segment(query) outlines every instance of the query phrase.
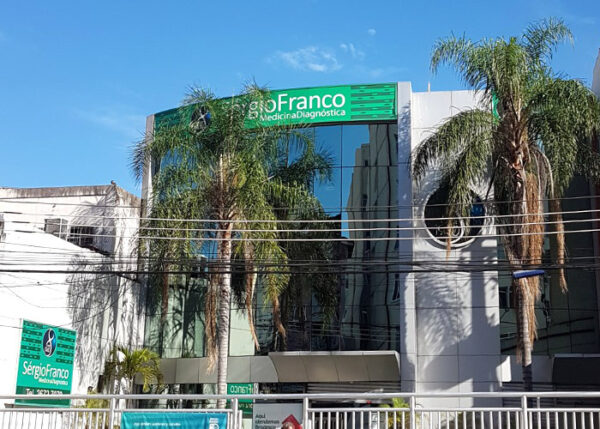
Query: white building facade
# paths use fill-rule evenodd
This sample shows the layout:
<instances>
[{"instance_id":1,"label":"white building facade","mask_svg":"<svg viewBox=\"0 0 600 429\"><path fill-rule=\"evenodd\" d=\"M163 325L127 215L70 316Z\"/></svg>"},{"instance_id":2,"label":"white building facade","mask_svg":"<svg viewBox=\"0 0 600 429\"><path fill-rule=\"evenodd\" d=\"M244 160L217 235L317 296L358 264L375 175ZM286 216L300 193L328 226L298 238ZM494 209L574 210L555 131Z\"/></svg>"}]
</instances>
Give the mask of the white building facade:
<instances>
[{"instance_id":1,"label":"white building facade","mask_svg":"<svg viewBox=\"0 0 600 429\"><path fill-rule=\"evenodd\" d=\"M23 320L75 330L77 334L71 393L82 393L102 387L101 375L104 369L104 361L111 347L121 345L131 348L143 347L142 290L137 275L137 232L139 225L140 199L112 184L104 186L84 186L53 188L0 188L0 218L3 230L0 240L0 334L3 346L0 352L0 393L14 395Z\"/></svg>"}]
</instances>

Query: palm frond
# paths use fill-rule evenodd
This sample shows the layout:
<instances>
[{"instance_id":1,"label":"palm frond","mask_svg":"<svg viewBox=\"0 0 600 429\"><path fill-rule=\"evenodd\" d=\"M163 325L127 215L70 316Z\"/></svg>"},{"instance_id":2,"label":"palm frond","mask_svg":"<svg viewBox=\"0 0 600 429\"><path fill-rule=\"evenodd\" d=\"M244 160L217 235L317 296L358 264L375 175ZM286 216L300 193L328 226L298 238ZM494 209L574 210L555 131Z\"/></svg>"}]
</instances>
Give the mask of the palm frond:
<instances>
[{"instance_id":1,"label":"palm frond","mask_svg":"<svg viewBox=\"0 0 600 429\"><path fill-rule=\"evenodd\" d=\"M534 141L539 141L545 154L548 158L554 172L554 182L557 196L562 195L577 169L578 153L587 153L593 136L600 127L600 105L592 92L578 81L551 78L547 77L539 80L535 86L529 103L527 107L527 114L529 118L529 133ZM586 171L581 171L587 176ZM593 173L593 167L590 172Z\"/></svg>"},{"instance_id":2,"label":"palm frond","mask_svg":"<svg viewBox=\"0 0 600 429\"><path fill-rule=\"evenodd\" d=\"M439 40L435 43L432 55L431 66L431 70L435 73L441 64L446 64L454 68L465 83L474 89L483 91L485 100L491 97L491 92L497 79L494 75L494 53L498 46L506 44L501 40L482 40L477 43L474 43L463 36L461 37L450 36L449 38Z\"/></svg>"},{"instance_id":3,"label":"palm frond","mask_svg":"<svg viewBox=\"0 0 600 429\"><path fill-rule=\"evenodd\" d=\"M554 51L559 43L566 41L573 42L573 37L571 32L562 19L552 18L548 18L536 23L529 25L522 37L524 46L528 54L530 62L535 66L541 65L545 65L546 61L550 60Z\"/></svg>"},{"instance_id":4,"label":"palm frond","mask_svg":"<svg viewBox=\"0 0 600 429\"><path fill-rule=\"evenodd\" d=\"M413 156L412 169L413 177L418 181L422 180L429 168L440 162L443 170L450 170L458 154L463 153L468 146L478 144L482 145L490 143L494 126L494 119L492 113L478 109L474 109L461 112L450 118L437 129L432 135L427 138L417 147ZM472 168L482 168L481 164Z\"/></svg>"},{"instance_id":5,"label":"palm frond","mask_svg":"<svg viewBox=\"0 0 600 429\"><path fill-rule=\"evenodd\" d=\"M137 183L141 183L144 173L145 168L149 162L149 144L150 140L148 135L147 137L134 143L131 149L130 169Z\"/></svg>"}]
</instances>

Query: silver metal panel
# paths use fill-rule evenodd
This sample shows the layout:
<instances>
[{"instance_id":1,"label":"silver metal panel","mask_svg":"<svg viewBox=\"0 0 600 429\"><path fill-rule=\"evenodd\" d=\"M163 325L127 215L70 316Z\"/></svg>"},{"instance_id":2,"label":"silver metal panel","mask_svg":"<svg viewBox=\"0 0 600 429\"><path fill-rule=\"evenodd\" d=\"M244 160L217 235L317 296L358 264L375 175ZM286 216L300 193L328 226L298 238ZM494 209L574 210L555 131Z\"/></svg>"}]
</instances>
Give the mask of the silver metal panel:
<instances>
[{"instance_id":1,"label":"silver metal panel","mask_svg":"<svg viewBox=\"0 0 600 429\"><path fill-rule=\"evenodd\" d=\"M320 380L324 382L334 382L339 381L339 379L335 357L330 355L307 354L301 357L302 360L306 369L307 377L307 381L313 381Z\"/></svg>"},{"instance_id":2,"label":"silver metal panel","mask_svg":"<svg viewBox=\"0 0 600 429\"><path fill-rule=\"evenodd\" d=\"M163 373L164 383L168 384L181 383L185 384L208 383L216 383L216 367L212 372L208 372L208 358L165 358L161 360L161 370ZM269 383L278 381L278 377L272 362L268 356L238 356L236 357L230 357L228 363L228 376L227 381L232 383L237 382L258 382ZM142 378L138 378L135 383L142 384Z\"/></svg>"},{"instance_id":3,"label":"silver metal panel","mask_svg":"<svg viewBox=\"0 0 600 429\"><path fill-rule=\"evenodd\" d=\"M176 383L198 383L200 379L199 369L201 358L195 359L176 359Z\"/></svg>"},{"instance_id":4,"label":"silver metal panel","mask_svg":"<svg viewBox=\"0 0 600 429\"><path fill-rule=\"evenodd\" d=\"M176 383L176 359L161 359L160 364L160 369L163 375L163 382L166 384L171 384ZM141 377L136 377L136 383L140 384L144 381L140 381Z\"/></svg>"},{"instance_id":5,"label":"silver metal panel","mask_svg":"<svg viewBox=\"0 0 600 429\"><path fill-rule=\"evenodd\" d=\"M308 378L308 374L301 356L300 352L278 352L276 353L269 353L269 357L270 357L276 370L279 382L305 382Z\"/></svg>"},{"instance_id":6,"label":"silver metal panel","mask_svg":"<svg viewBox=\"0 0 600 429\"><path fill-rule=\"evenodd\" d=\"M229 357L228 363L227 380L229 382L250 382L251 376L251 361L252 357L248 356L238 357Z\"/></svg>"},{"instance_id":7,"label":"silver metal panel","mask_svg":"<svg viewBox=\"0 0 600 429\"><path fill-rule=\"evenodd\" d=\"M392 382L400 380L399 355L393 351L377 351L369 352L354 351L350 352L281 352L271 353L267 356L243 356L229 357L227 382L296 383L315 383L372 382ZM161 359L161 366L165 383L182 383L186 384L205 383L216 383L216 370L208 372L208 358L176 358L174 359Z\"/></svg>"},{"instance_id":8,"label":"silver metal panel","mask_svg":"<svg viewBox=\"0 0 600 429\"><path fill-rule=\"evenodd\" d=\"M398 356L396 352L391 352L394 354L372 354L364 356L367 366L369 375L368 377L369 381L385 381L400 380L400 368Z\"/></svg>"},{"instance_id":9,"label":"silver metal panel","mask_svg":"<svg viewBox=\"0 0 600 429\"><path fill-rule=\"evenodd\" d=\"M279 382L306 382L310 383L327 382L391 381L400 380L399 355L394 351L374 351L370 352L354 351L348 352L279 352L269 353L278 375Z\"/></svg>"},{"instance_id":10,"label":"silver metal panel","mask_svg":"<svg viewBox=\"0 0 600 429\"><path fill-rule=\"evenodd\" d=\"M277 372L271 359L267 356L255 356L250 359L250 382L254 382L273 383L278 382Z\"/></svg>"},{"instance_id":11,"label":"silver metal panel","mask_svg":"<svg viewBox=\"0 0 600 429\"><path fill-rule=\"evenodd\" d=\"M354 356L344 355L335 355L334 357L336 364L339 382L352 382L358 380L367 380L369 379L367 363L364 359L358 359Z\"/></svg>"}]
</instances>

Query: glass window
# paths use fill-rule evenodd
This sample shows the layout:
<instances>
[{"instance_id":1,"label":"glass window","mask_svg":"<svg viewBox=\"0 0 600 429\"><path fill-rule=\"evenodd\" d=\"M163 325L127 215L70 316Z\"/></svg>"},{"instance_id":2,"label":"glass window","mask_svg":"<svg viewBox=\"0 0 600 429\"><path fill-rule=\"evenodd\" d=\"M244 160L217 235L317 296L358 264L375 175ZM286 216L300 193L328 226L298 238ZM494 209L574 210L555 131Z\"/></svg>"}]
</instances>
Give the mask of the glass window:
<instances>
[{"instance_id":1,"label":"glass window","mask_svg":"<svg viewBox=\"0 0 600 429\"><path fill-rule=\"evenodd\" d=\"M548 270L543 278L541 298L536 304L537 338L534 343L533 354L550 355L561 353L598 353L600 349L600 338L598 334L598 317L596 277L595 271L578 268L567 268L566 273L568 292L563 293L558 282L558 277L553 270ZM516 350L516 319L511 296L511 280L510 273L499 273L501 349L503 354L514 354ZM595 253L592 233L565 233L565 240L568 258L575 261L581 257L588 258ZM591 209L590 198L563 199L563 211L585 211ZM581 178L576 178L568 189L566 196L571 197L585 196L589 194L589 184ZM593 229L591 223L581 222L564 223L566 231ZM562 215L565 221L581 219L589 219L589 212ZM553 240L546 239L544 262L551 262ZM506 260L503 251L499 246L499 260Z\"/></svg>"},{"instance_id":2,"label":"glass window","mask_svg":"<svg viewBox=\"0 0 600 429\"><path fill-rule=\"evenodd\" d=\"M81 247L92 247L94 244L95 228L90 226L72 226L69 231L68 241Z\"/></svg>"},{"instance_id":3,"label":"glass window","mask_svg":"<svg viewBox=\"0 0 600 429\"><path fill-rule=\"evenodd\" d=\"M395 123L319 126L304 129L300 132L313 141L317 151L327 154L330 163L331 177L320 181L316 171L307 187L319 201L325 219L334 221L316 226L312 224L306 229L328 229L328 232L309 232L306 236L332 237L332 241L287 243L282 245L291 261L299 258L303 269L292 270L286 290L280 300L282 318L287 330L285 342L274 333L272 309L258 287L254 312L256 332L261 344L261 354L273 350L318 350L393 349L398 347L397 340L399 326L395 316L400 283L399 277L382 269L369 271L369 264L374 260L392 260L397 257L395 222L387 220L397 218L397 127ZM166 356L202 356L204 351L202 296L192 292L188 284L170 278L169 315L161 322L160 280L157 284L157 294L153 298L153 317L147 324L150 345ZM302 149L291 140L282 141L276 165L281 168L300 160ZM210 260L215 257L215 243L207 241L196 251ZM337 270L327 274L305 267L306 260L314 261L314 265L338 266ZM199 284L207 278L202 272L192 276ZM162 162L163 167L178 160L170 155ZM369 228L381 228L370 233Z\"/></svg>"},{"instance_id":4,"label":"glass window","mask_svg":"<svg viewBox=\"0 0 600 429\"><path fill-rule=\"evenodd\" d=\"M51 218L45 219L45 223L44 230L45 232L56 236L62 239L66 239L68 234L68 222L66 219L58 218Z\"/></svg>"}]
</instances>

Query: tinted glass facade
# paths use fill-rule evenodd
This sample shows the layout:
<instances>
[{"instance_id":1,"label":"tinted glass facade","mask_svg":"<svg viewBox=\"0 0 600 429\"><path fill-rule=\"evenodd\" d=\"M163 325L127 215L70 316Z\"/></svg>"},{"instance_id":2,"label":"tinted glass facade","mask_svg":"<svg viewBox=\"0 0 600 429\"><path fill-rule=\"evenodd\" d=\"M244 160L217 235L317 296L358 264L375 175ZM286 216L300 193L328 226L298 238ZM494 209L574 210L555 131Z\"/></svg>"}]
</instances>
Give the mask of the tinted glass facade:
<instances>
[{"instance_id":1,"label":"tinted glass facade","mask_svg":"<svg viewBox=\"0 0 600 429\"><path fill-rule=\"evenodd\" d=\"M588 268L576 268L577 265L589 265L595 254L593 232L569 233L571 231L594 229L593 223L588 221L590 217L591 204L589 183L581 178L576 178L568 189L567 197L563 202L563 211L578 212L572 214L564 213L567 253L567 263L574 267L566 270L568 292L564 293L560 290L557 273L548 269L543 277L541 299L536 303L537 338L534 344L533 354L550 356L561 353L600 353L600 341L596 270ZM503 354L515 354L516 322L510 294L510 277L508 273L499 273L501 348ZM548 236L545 241L545 263L551 264L553 260L553 240Z\"/></svg>"},{"instance_id":2,"label":"tinted glass facade","mask_svg":"<svg viewBox=\"0 0 600 429\"><path fill-rule=\"evenodd\" d=\"M398 303L400 281L392 265L399 257L394 228L398 225L391 220L397 218L397 124L385 123L316 126L302 130L328 156L331 167L331 177L326 179L315 177L309 187L322 206L325 216L324 227L331 230L332 242L310 243L298 254L315 252L322 256L314 263L334 267L326 277L299 269L291 273L288 287L281 299L281 313L287 332L285 345L282 338L274 333L271 307L262 305L263 297L256 296L255 322L262 352L277 350L396 350L399 346ZM193 276L170 275L167 318L160 319L161 279L155 279L154 291L149 294L146 333L147 345L161 352L163 357L203 357L205 352L204 343L203 295L207 281L206 273L201 270ZM215 251L207 243L200 252L209 258ZM286 156L291 163L297 155L293 147L288 147ZM399 168L408 168L405 162Z\"/></svg>"},{"instance_id":3,"label":"tinted glass facade","mask_svg":"<svg viewBox=\"0 0 600 429\"><path fill-rule=\"evenodd\" d=\"M319 296L321 284L301 280L303 274L293 274L291 294L283 299L282 308L288 331L286 350L364 350L397 349L399 334L397 304L399 280L384 261L394 261L398 256L393 222L384 220L397 218L397 190L397 124L389 123L313 127L307 131L319 147L326 149L331 156L333 168L332 180L314 183L313 190L330 219L340 220L329 224L329 228L339 228L338 239L332 244L330 264L336 267L334 283L336 291L335 306L329 313L323 309L323 303ZM271 330L268 322L259 325L262 340L268 344ZM258 308L258 314L268 321L270 316ZM269 349L280 349L281 345L271 342Z\"/></svg>"}]
</instances>

